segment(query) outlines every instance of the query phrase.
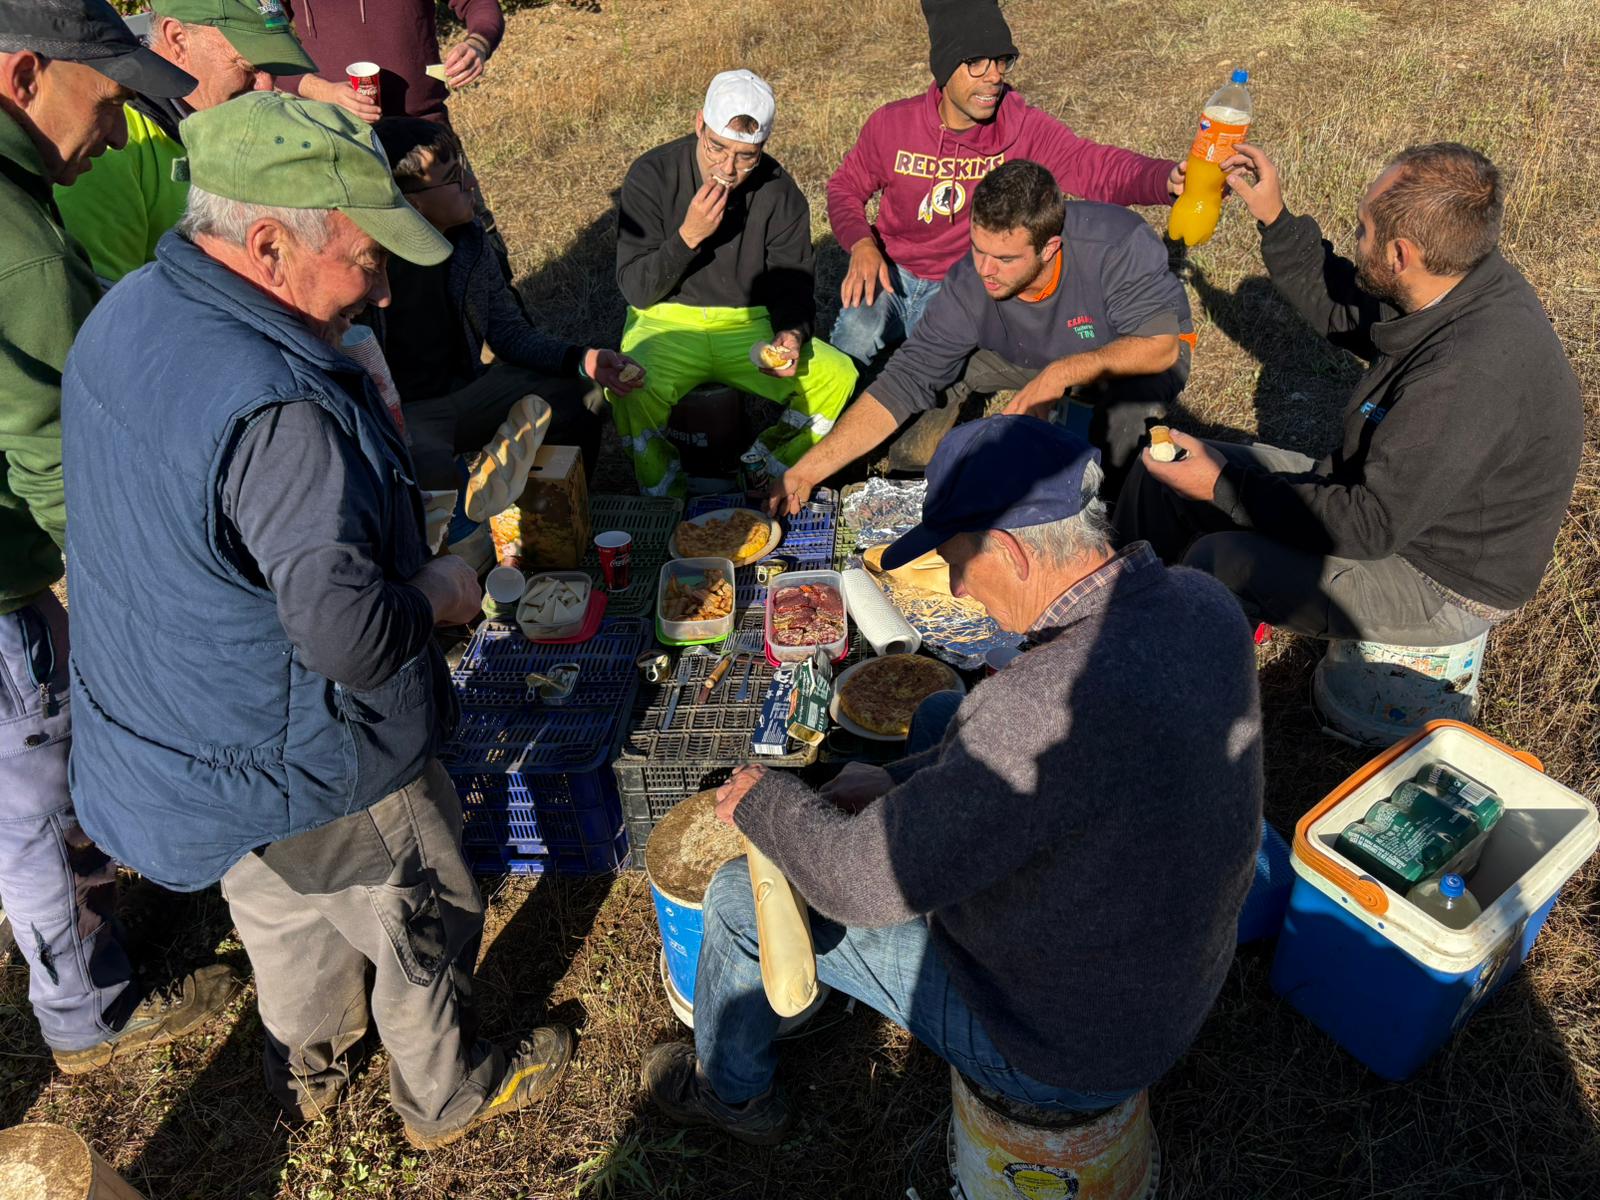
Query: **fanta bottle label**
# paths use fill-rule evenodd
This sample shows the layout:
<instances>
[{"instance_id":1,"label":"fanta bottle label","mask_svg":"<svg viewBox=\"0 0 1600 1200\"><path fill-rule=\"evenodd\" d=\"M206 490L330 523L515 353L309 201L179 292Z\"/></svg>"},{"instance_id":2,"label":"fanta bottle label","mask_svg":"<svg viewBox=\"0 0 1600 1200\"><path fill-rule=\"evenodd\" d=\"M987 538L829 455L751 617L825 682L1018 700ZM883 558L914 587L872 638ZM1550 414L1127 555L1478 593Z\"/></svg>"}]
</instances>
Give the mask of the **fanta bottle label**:
<instances>
[{"instance_id":1,"label":"fanta bottle label","mask_svg":"<svg viewBox=\"0 0 1600 1200\"><path fill-rule=\"evenodd\" d=\"M1231 155L1234 147L1246 138L1250 117L1245 113L1231 108L1209 107L1202 113L1196 137L1189 153L1191 158L1218 165Z\"/></svg>"}]
</instances>

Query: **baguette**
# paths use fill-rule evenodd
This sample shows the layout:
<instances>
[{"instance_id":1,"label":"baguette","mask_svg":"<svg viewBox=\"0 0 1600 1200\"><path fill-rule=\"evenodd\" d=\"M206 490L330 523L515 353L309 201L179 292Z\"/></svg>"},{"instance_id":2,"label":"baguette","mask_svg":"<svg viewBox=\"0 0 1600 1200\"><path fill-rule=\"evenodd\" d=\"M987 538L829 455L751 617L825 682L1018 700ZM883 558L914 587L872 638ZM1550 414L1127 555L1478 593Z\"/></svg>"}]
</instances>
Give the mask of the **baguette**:
<instances>
[{"instance_id":1,"label":"baguette","mask_svg":"<svg viewBox=\"0 0 1600 1200\"><path fill-rule=\"evenodd\" d=\"M498 514L515 502L523 490L551 420L550 406L538 395L528 394L514 404L493 439L485 445L482 460L474 471L466 486L465 511L469 519L480 522Z\"/></svg>"},{"instance_id":2,"label":"baguette","mask_svg":"<svg viewBox=\"0 0 1600 1200\"><path fill-rule=\"evenodd\" d=\"M761 973L768 1004L781 1017L797 1016L815 1001L819 991L814 950L806 904L775 864L745 839L745 848L755 902Z\"/></svg>"}]
</instances>

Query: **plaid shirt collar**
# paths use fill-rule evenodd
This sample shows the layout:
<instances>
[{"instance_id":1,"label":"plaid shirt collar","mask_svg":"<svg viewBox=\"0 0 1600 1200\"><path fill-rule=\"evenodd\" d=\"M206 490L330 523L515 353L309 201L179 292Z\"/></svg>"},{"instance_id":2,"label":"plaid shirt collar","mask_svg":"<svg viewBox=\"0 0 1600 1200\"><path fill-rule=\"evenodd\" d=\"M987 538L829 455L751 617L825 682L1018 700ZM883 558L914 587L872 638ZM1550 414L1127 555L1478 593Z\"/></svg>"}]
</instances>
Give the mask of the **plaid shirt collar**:
<instances>
[{"instance_id":1,"label":"plaid shirt collar","mask_svg":"<svg viewBox=\"0 0 1600 1200\"><path fill-rule=\"evenodd\" d=\"M1047 606L1028 632L1028 640L1036 644L1050 641L1081 616L1084 609L1098 607L1089 600L1101 599L1105 591L1125 576L1135 574L1161 565L1148 542L1138 541L1125 547L1094 572L1075 583Z\"/></svg>"}]
</instances>

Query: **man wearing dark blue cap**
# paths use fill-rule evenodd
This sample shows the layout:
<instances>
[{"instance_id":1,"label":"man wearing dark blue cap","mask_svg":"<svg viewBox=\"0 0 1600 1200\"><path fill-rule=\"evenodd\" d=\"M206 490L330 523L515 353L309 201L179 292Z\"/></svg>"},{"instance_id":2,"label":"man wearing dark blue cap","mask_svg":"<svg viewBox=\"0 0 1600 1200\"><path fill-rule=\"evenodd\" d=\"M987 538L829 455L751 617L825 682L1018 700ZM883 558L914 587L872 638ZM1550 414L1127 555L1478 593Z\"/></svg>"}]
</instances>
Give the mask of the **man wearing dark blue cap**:
<instances>
[{"instance_id":1,"label":"man wearing dark blue cap","mask_svg":"<svg viewBox=\"0 0 1600 1200\"><path fill-rule=\"evenodd\" d=\"M1262 804L1260 721L1252 644L1237 602L1211 577L1162 565L1144 543L1112 553L1097 453L1074 434L1029 416L1000 416L956 428L931 459L922 522L884 552L884 567L900 566L934 547L949 564L953 592L980 600L1003 628L1028 634L1033 648L963 698L941 737L926 728L933 697L917 715L904 759L885 768L852 766L819 794L790 774L746 766L719 791L718 812L775 862L811 905L818 978L901 1024L978 1086L1029 1106L1096 1113L1151 1085L1184 1053L1221 986L1233 954L1237 918L1252 875ZM658 1107L681 1123L711 1125L754 1145L781 1142L792 1116L774 1081L777 1018L764 997L749 876L742 861L717 872L705 897L705 938L695 990L695 1043L655 1047L645 1058L644 1081Z\"/></svg>"}]
</instances>

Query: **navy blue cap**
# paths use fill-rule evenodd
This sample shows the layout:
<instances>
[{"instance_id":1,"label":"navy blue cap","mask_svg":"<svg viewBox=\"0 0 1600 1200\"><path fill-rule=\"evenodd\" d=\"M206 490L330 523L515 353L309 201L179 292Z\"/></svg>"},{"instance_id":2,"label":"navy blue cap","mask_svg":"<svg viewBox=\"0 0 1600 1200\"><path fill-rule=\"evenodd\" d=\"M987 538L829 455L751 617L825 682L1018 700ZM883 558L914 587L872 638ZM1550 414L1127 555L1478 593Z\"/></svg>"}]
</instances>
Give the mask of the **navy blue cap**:
<instances>
[{"instance_id":1,"label":"navy blue cap","mask_svg":"<svg viewBox=\"0 0 1600 1200\"><path fill-rule=\"evenodd\" d=\"M958 534L1000 529L1010 530L1050 523L1077 515L1084 508L1083 479L1088 464L1100 462L1100 452L1064 428L1031 416L1003 415L981 419L958 426L943 438L926 470L927 486L920 523L891 544L882 555L883 569L893 570L922 556Z\"/></svg>"}]
</instances>

